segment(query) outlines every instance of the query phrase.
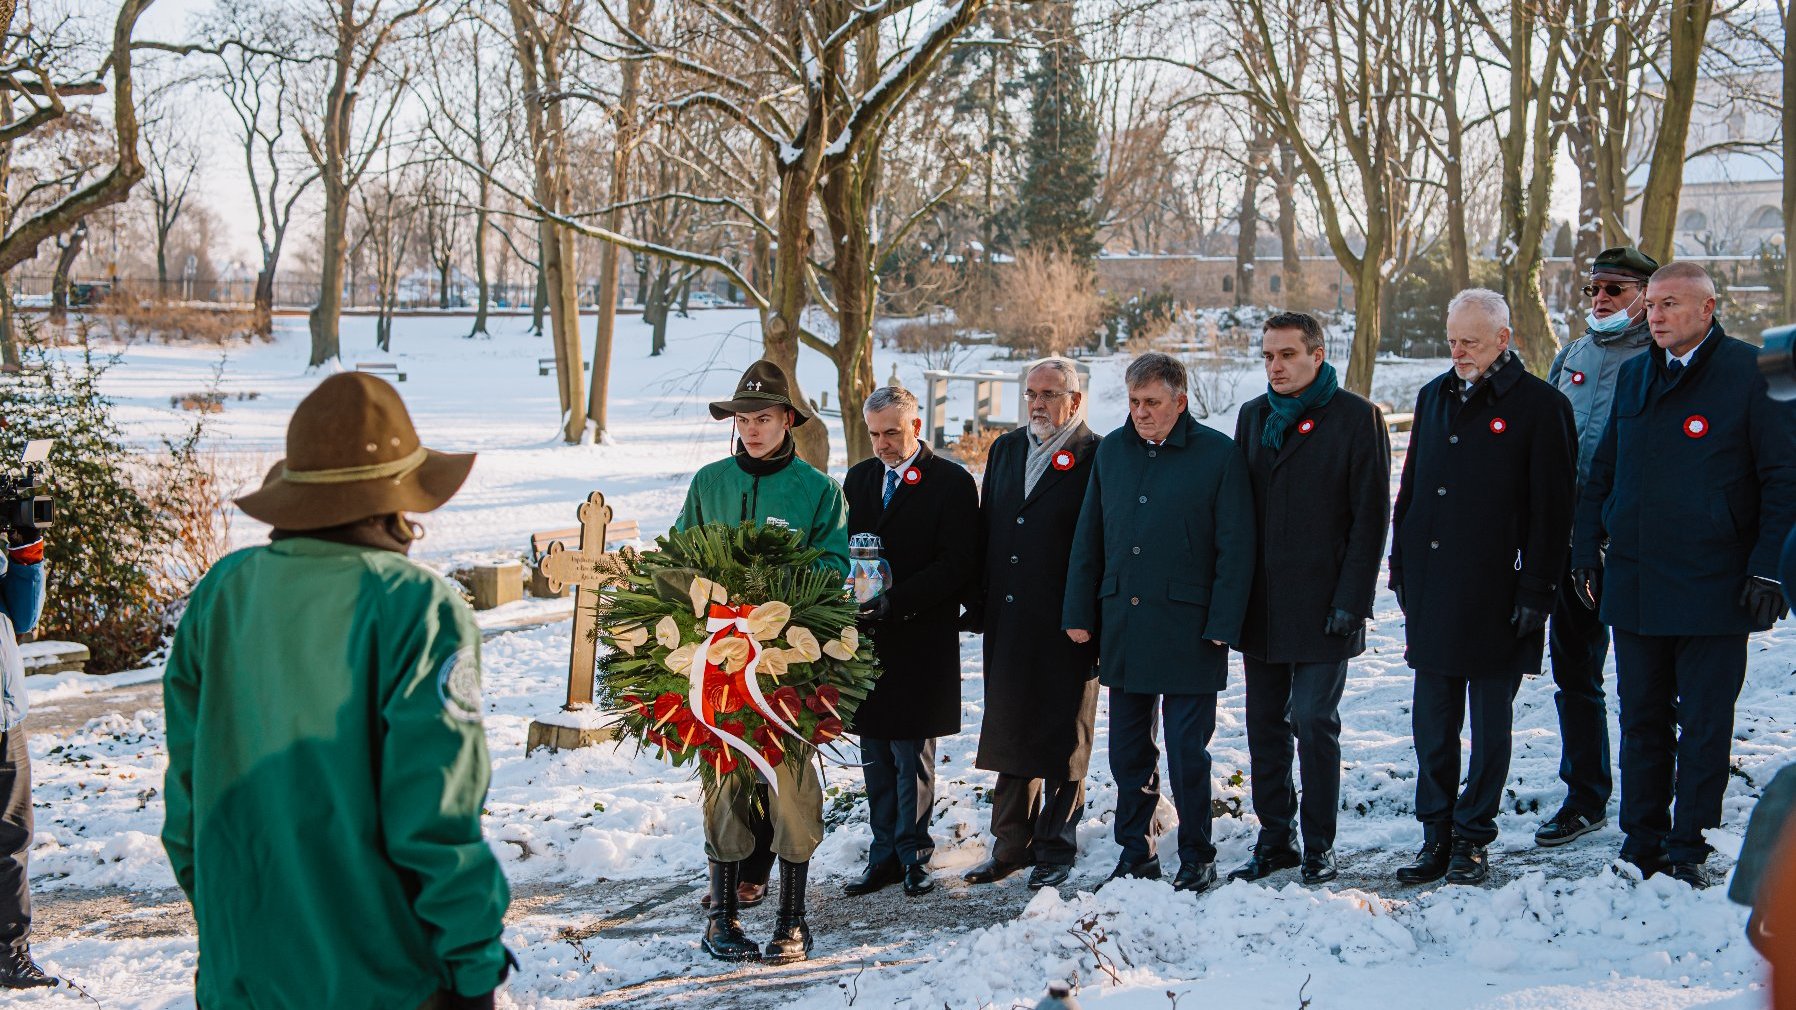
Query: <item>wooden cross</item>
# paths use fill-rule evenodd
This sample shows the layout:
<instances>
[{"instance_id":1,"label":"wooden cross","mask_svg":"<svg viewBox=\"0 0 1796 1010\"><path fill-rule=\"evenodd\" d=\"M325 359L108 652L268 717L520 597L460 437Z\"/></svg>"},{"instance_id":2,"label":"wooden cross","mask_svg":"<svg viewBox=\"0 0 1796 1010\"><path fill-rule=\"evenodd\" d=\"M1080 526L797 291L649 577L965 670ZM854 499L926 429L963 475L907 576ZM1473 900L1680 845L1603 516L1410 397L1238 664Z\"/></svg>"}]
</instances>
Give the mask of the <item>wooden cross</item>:
<instances>
[{"instance_id":1,"label":"wooden cross","mask_svg":"<svg viewBox=\"0 0 1796 1010\"><path fill-rule=\"evenodd\" d=\"M581 529L579 550L568 550L560 543L551 544L538 566L539 573L549 582L551 591L558 592L565 586L574 586L572 642L566 708L589 706L593 704L597 645L595 631L599 590L621 579L622 571L616 556L605 552L606 530L614 515L601 492L593 491L576 511Z\"/></svg>"}]
</instances>

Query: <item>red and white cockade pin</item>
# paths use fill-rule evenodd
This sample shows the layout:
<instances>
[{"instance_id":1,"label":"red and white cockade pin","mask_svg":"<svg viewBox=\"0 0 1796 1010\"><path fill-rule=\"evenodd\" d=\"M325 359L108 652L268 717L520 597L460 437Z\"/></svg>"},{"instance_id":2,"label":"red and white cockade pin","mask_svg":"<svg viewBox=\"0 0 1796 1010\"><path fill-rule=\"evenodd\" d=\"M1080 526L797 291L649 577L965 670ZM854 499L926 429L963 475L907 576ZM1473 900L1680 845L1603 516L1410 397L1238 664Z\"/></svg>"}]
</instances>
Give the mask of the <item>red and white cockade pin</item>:
<instances>
[{"instance_id":1,"label":"red and white cockade pin","mask_svg":"<svg viewBox=\"0 0 1796 1010\"><path fill-rule=\"evenodd\" d=\"M1503 434L1507 429L1507 424L1505 420L1501 418L1493 418L1489 424L1490 431L1494 434Z\"/></svg>"},{"instance_id":2,"label":"red and white cockade pin","mask_svg":"<svg viewBox=\"0 0 1796 1010\"><path fill-rule=\"evenodd\" d=\"M1704 437L1710 431L1710 424L1703 415L1692 415L1683 423L1683 431L1689 437L1695 439Z\"/></svg>"},{"instance_id":3,"label":"red and white cockade pin","mask_svg":"<svg viewBox=\"0 0 1796 1010\"><path fill-rule=\"evenodd\" d=\"M1307 435L1313 431L1315 427L1315 423L1313 419L1305 419L1298 424L1297 429L1299 433Z\"/></svg>"},{"instance_id":4,"label":"red and white cockade pin","mask_svg":"<svg viewBox=\"0 0 1796 1010\"><path fill-rule=\"evenodd\" d=\"M1051 460L1051 464L1054 469L1062 471L1071 469L1075 463L1075 457L1068 451L1062 450L1054 454Z\"/></svg>"},{"instance_id":5,"label":"red and white cockade pin","mask_svg":"<svg viewBox=\"0 0 1796 1010\"><path fill-rule=\"evenodd\" d=\"M1580 371L1574 371L1570 378L1573 385L1582 385L1587 380L1584 372Z\"/></svg>"},{"instance_id":6,"label":"red and white cockade pin","mask_svg":"<svg viewBox=\"0 0 1796 1010\"><path fill-rule=\"evenodd\" d=\"M913 485L920 483L922 475L919 469L913 466L907 469L903 474L902 479L906 484Z\"/></svg>"}]
</instances>

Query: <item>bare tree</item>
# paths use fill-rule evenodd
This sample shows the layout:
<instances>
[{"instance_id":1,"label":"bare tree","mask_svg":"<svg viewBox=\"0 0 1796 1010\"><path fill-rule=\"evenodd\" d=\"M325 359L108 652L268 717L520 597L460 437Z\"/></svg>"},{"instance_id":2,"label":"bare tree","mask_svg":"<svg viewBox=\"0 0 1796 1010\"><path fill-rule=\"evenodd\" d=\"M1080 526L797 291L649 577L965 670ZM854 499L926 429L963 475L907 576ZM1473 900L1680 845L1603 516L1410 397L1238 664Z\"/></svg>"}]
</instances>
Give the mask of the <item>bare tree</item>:
<instances>
[{"instance_id":1,"label":"bare tree","mask_svg":"<svg viewBox=\"0 0 1796 1010\"><path fill-rule=\"evenodd\" d=\"M141 120L144 157L147 169L143 189L149 201L154 236L158 299L168 299L168 255L169 237L185 208L188 196L204 156L204 148L190 120L180 110L188 106L186 90L175 83L165 83L146 96Z\"/></svg>"},{"instance_id":2,"label":"bare tree","mask_svg":"<svg viewBox=\"0 0 1796 1010\"><path fill-rule=\"evenodd\" d=\"M1701 57L1715 5L1714 0L1669 0L1668 53L1657 129L1652 146L1647 179L1640 196L1641 206L1639 246L1643 252L1661 262L1667 262L1675 255L1674 238L1683 179L1686 145L1695 99Z\"/></svg>"},{"instance_id":3,"label":"bare tree","mask_svg":"<svg viewBox=\"0 0 1796 1010\"><path fill-rule=\"evenodd\" d=\"M452 274L457 273L456 262L461 240L462 213L446 190L445 182L427 173L418 184L413 213L420 217L423 253L437 276L437 304L439 309L451 308Z\"/></svg>"},{"instance_id":4,"label":"bare tree","mask_svg":"<svg viewBox=\"0 0 1796 1010\"><path fill-rule=\"evenodd\" d=\"M374 274L377 300L376 341L381 351L390 351L393 321L402 274L418 217L420 195L407 180L405 166L394 167L390 148L380 173L365 180L356 192L361 230L355 244L369 256Z\"/></svg>"}]
</instances>

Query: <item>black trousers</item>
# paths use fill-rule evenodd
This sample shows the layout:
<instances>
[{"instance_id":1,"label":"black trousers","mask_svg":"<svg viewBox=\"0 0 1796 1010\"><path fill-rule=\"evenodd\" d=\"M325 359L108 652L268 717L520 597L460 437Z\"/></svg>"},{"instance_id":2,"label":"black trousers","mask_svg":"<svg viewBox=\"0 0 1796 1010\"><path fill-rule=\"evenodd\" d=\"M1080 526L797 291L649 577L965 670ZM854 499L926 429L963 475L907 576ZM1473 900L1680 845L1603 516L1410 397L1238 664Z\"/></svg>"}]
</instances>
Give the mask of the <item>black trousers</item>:
<instances>
[{"instance_id":1,"label":"black trousers","mask_svg":"<svg viewBox=\"0 0 1796 1010\"><path fill-rule=\"evenodd\" d=\"M1253 809L1261 824L1257 846L1271 850L1295 848L1301 818L1301 840L1304 851L1318 854L1333 848L1337 824L1341 775L1339 707L1349 663L1268 663L1244 656L1246 676L1246 726L1250 756ZM1294 757L1301 762L1301 808L1292 769Z\"/></svg>"},{"instance_id":2,"label":"black trousers","mask_svg":"<svg viewBox=\"0 0 1796 1010\"><path fill-rule=\"evenodd\" d=\"M1000 773L993 794L992 830L995 840L994 857L1005 862L1020 864L1034 863L1068 865L1075 863L1077 855L1077 825L1084 806L1084 780L1050 780L1026 778Z\"/></svg>"},{"instance_id":3,"label":"black trousers","mask_svg":"<svg viewBox=\"0 0 1796 1010\"><path fill-rule=\"evenodd\" d=\"M1712 850L1703 836L1706 829L1720 825L1729 772L1735 703L1744 683L1748 636L1651 636L1615 631L1621 737L1621 827L1625 835L1623 856L1649 860L1661 855L1674 862L1703 862Z\"/></svg>"},{"instance_id":4,"label":"black trousers","mask_svg":"<svg viewBox=\"0 0 1796 1010\"><path fill-rule=\"evenodd\" d=\"M1512 742L1513 701L1522 680L1521 675L1466 678L1426 671L1416 671L1411 721L1418 761L1416 816L1423 823L1426 842L1445 841L1449 834L1483 846L1492 843L1499 834L1495 822L1509 770ZM1470 758L1462 790L1460 786L1461 755L1460 736L1470 701Z\"/></svg>"},{"instance_id":5,"label":"black trousers","mask_svg":"<svg viewBox=\"0 0 1796 1010\"><path fill-rule=\"evenodd\" d=\"M1158 715L1162 709L1173 803L1179 818L1178 849L1181 865L1214 862L1216 851L1211 840L1211 758L1207 749L1216 725L1216 694L1172 695L1134 694L1113 687L1109 693L1109 762L1119 792L1114 832L1124 860L1135 864L1155 856L1157 849L1153 818L1161 795L1159 781Z\"/></svg>"},{"instance_id":6,"label":"black trousers","mask_svg":"<svg viewBox=\"0 0 1796 1010\"><path fill-rule=\"evenodd\" d=\"M934 852L934 843L928 831L934 796L935 739L894 740L863 737L861 743L873 841L869 849L869 865L894 860L906 866L927 864Z\"/></svg>"},{"instance_id":7,"label":"black trousers","mask_svg":"<svg viewBox=\"0 0 1796 1010\"><path fill-rule=\"evenodd\" d=\"M24 951L28 946L31 922L31 904L28 886L27 859L34 828L29 757L25 732L22 726L0 735L0 947Z\"/></svg>"},{"instance_id":8,"label":"black trousers","mask_svg":"<svg viewBox=\"0 0 1796 1010\"><path fill-rule=\"evenodd\" d=\"M1609 631L1597 614L1577 601L1569 571L1562 581L1550 621L1548 643L1552 674L1556 685L1555 702L1558 711L1562 750L1559 774L1567 789L1566 806L1593 819L1604 816L1613 790L1612 762L1604 686L1604 664L1609 646Z\"/></svg>"}]
</instances>

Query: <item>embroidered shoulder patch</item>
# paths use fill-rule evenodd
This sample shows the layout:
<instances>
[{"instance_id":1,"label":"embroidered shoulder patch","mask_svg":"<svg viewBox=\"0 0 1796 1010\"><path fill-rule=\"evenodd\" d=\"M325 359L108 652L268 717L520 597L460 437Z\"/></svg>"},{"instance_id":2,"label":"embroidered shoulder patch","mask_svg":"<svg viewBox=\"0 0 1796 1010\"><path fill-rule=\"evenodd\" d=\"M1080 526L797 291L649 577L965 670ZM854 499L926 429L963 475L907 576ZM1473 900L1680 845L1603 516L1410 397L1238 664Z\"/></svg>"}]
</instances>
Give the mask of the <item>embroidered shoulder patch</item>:
<instances>
[{"instance_id":1,"label":"embroidered shoulder patch","mask_svg":"<svg viewBox=\"0 0 1796 1010\"><path fill-rule=\"evenodd\" d=\"M459 720L469 722L481 722L484 707L483 702L481 672L476 646L469 646L446 658L439 672L438 679L439 695L446 713Z\"/></svg>"}]
</instances>

